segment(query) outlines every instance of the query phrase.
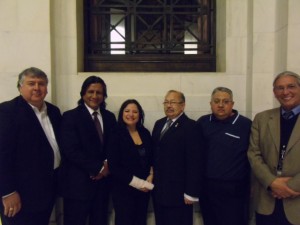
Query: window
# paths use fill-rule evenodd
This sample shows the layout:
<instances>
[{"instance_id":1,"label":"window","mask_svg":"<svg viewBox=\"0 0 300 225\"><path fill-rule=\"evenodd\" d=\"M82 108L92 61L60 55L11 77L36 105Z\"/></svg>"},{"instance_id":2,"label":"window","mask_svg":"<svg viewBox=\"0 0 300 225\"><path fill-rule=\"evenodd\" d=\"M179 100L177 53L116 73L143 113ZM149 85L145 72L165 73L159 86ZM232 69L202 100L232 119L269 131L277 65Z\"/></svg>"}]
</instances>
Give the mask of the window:
<instances>
[{"instance_id":1,"label":"window","mask_svg":"<svg viewBox=\"0 0 300 225\"><path fill-rule=\"evenodd\" d=\"M215 40L215 0L100 0L85 0L84 14L85 16L85 71L159 71L163 72L174 71L215 71L216 67Z\"/></svg>"}]
</instances>

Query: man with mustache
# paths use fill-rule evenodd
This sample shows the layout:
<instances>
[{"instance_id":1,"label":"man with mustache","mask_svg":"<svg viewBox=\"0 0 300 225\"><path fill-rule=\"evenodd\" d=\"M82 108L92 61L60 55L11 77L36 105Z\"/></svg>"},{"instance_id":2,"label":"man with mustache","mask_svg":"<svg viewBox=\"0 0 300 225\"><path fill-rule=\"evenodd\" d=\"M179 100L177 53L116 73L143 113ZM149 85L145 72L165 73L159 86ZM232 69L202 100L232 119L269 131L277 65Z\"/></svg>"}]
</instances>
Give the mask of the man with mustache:
<instances>
[{"instance_id":1,"label":"man with mustache","mask_svg":"<svg viewBox=\"0 0 300 225\"><path fill-rule=\"evenodd\" d=\"M169 90L166 95L163 104L166 117L162 118L155 123L152 135L154 144L154 187L154 205L156 225L193 225L193 203L197 201L199 180L200 166L201 165L200 158L199 144L195 128L195 121L188 118L184 112L185 104L185 98L183 93L173 90Z\"/></svg>"}]
</instances>

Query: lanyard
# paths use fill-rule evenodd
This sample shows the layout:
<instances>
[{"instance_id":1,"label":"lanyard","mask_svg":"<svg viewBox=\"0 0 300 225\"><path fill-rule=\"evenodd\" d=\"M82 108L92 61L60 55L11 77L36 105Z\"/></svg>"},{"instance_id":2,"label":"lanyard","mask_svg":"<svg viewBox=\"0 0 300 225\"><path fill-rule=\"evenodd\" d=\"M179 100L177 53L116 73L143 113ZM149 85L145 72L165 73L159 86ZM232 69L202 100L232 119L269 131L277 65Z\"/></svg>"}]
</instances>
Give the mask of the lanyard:
<instances>
[{"instance_id":1,"label":"lanyard","mask_svg":"<svg viewBox=\"0 0 300 225\"><path fill-rule=\"evenodd\" d=\"M280 176L282 175L283 164L284 156L285 158L286 149L286 145L283 145L280 151L280 152L277 168L277 175Z\"/></svg>"}]
</instances>

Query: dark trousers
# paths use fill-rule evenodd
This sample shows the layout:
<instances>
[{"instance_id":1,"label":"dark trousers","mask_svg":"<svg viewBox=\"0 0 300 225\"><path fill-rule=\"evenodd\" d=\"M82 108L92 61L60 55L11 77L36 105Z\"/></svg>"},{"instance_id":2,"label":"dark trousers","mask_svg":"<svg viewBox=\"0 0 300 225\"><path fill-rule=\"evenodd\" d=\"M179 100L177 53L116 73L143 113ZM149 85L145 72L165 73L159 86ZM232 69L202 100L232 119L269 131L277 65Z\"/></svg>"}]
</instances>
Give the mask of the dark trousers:
<instances>
[{"instance_id":1,"label":"dark trousers","mask_svg":"<svg viewBox=\"0 0 300 225\"><path fill-rule=\"evenodd\" d=\"M95 191L96 192L92 198L87 200L64 198L64 225L86 225L87 220L89 221L89 225L108 225L108 212L109 194L109 190L100 190Z\"/></svg>"},{"instance_id":2,"label":"dark trousers","mask_svg":"<svg viewBox=\"0 0 300 225\"><path fill-rule=\"evenodd\" d=\"M115 225L147 225L147 216L150 194L151 193L145 193L134 189L130 187L128 187L129 191L124 193L122 190L118 191L118 189L114 190L112 194L113 205L115 212Z\"/></svg>"},{"instance_id":3,"label":"dark trousers","mask_svg":"<svg viewBox=\"0 0 300 225\"><path fill-rule=\"evenodd\" d=\"M193 206L191 205L171 206L167 206L154 202L154 208L156 225L193 225Z\"/></svg>"},{"instance_id":4,"label":"dark trousers","mask_svg":"<svg viewBox=\"0 0 300 225\"><path fill-rule=\"evenodd\" d=\"M283 204L282 200L277 200L276 199L275 206L273 213L270 215L264 215L256 213L256 225L271 225L269 224L276 225L292 225L287 219L284 211Z\"/></svg>"},{"instance_id":5,"label":"dark trousers","mask_svg":"<svg viewBox=\"0 0 300 225\"><path fill-rule=\"evenodd\" d=\"M248 215L249 209L249 199L250 195L249 188L249 184L248 180L244 182L221 181L211 180L206 180L205 182L203 191L201 195L200 202L200 206L202 213L204 225L247 225L249 217Z\"/></svg>"},{"instance_id":6,"label":"dark trousers","mask_svg":"<svg viewBox=\"0 0 300 225\"><path fill-rule=\"evenodd\" d=\"M38 212L23 212L25 211L21 209L19 213L18 213L13 217L6 217L2 214L1 213L2 225L48 225L52 210L53 207L49 207L47 210Z\"/></svg>"}]
</instances>

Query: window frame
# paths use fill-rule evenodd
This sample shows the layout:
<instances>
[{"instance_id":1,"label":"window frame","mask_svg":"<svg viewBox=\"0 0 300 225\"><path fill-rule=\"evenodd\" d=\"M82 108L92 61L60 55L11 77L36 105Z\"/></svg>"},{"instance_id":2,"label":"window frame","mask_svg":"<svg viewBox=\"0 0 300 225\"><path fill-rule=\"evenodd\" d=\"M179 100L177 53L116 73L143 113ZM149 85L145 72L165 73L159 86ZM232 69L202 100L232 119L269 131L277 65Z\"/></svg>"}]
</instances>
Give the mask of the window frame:
<instances>
[{"instance_id":1,"label":"window frame","mask_svg":"<svg viewBox=\"0 0 300 225\"><path fill-rule=\"evenodd\" d=\"M114 72L216 72L216 4L216 0L197 0L200 1L210 2L209 11L210 12L208 21L209 25L208 33L207 34L210 40L208 41L210 49L208 53L202 54L128 54L120 55L98 54L92 54L89 50L93 31L91 27L91 16L89 12L88 0L84 0L84 67L84 72L97 72L101 71ZM99 29L97 22L93 27Z\"/></svg>"}]
</instances>

